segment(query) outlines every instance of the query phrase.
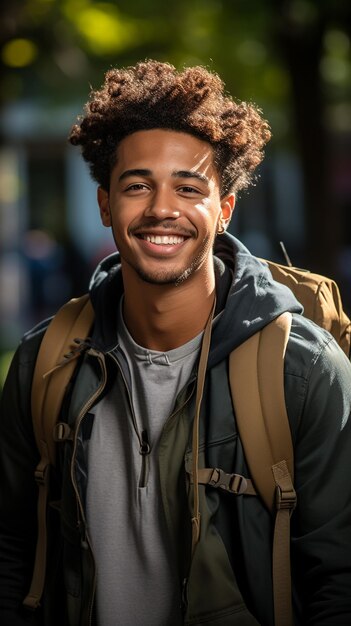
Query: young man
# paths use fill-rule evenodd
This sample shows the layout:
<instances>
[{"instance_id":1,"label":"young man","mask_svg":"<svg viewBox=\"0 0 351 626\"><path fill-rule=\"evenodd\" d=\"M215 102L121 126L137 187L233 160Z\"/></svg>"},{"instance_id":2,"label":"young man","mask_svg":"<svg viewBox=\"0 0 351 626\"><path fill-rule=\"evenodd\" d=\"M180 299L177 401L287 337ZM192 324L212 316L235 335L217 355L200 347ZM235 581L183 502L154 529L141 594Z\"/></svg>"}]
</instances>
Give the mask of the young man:
<instances>
[{"instance_id":1,"label":"young man","mask_svg":"<svg viewBox=\"0 0 351 626\"><path fill-rule=\"evenodd\" d=\"M29 333L16 353L4 391L1 416L0 623L15 626L43 623L76 626L96 623L100 626L170 626L184 624L220 626L273 626L272 571L272 518L259 497L233 496L200 484L200 516L196 516L191 483L193 419L200 406L199 464L249 477L241 441L238 437L228 380L228 356L233 349L286 310L294 314L285 360L285 397L295 449L295 482L298 504L291 521L293 601L296 625L341 626L351 623L351 429L351 365L330 335L301 316L301 307L290 291L273 281L268 268L225 231L234 209L235 194L249 184L271 131L252 104L238 104L225 94L221 79L200 67L179 71L167 64L149 61L127 69L108 71L102 90L92 93L84 118L72 129L70 141L80 146L98 185L98 199L103 225L112 228L118 252L101 263L92 280L90 293L96 316L93 332L63 405L62 420L72 425L72 437L62 447L62 465L57 480L61 507L60 526L53 525L47 587L41 609L29 615L21 606L30 584L36 535L36 490L33 473L39 458L33 436L30 406L31 378L44 327ZM205 361L203 333L213 327L201 404L197 392L200 354ZM192 523L198 522L199 534L192 550Z\"/></svg>"}]
</instances>

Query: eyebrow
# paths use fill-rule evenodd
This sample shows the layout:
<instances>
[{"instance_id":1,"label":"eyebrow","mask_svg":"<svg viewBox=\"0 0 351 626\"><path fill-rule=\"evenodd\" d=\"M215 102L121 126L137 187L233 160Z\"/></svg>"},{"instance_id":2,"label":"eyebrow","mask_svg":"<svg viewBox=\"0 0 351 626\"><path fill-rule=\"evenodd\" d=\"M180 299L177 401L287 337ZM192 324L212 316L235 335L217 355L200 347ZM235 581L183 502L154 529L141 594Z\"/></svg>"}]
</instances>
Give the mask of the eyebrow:
<instances>
[{"instance_id":1,"label":"eyebrow","mask_svg":"<svg viewBox=\"0 0 351 626\"><path fill-rule=\"evenodd\" d=\"M194 178L199 180L204 183L209 184L209 180L207 176L196 171L188 170L179 170L181 171L176 171L172 172L172 177L181 178Z\"/></svg>"},{"instance_id":2,"label":"eyebrow","mask_svg":"<svg viewBox=\"0 0 351 626\"><path fill-rule=\"evenodd\" d=\"M145 177L150 176L152 175L152 171L148 169L131 169L124 171L119 177L119 181L131 176L140 176Z\"/></svg>"},{"instance_id":3,"label":"eyebrow","mask_svg":"<svg viewBox=\"0 0 351 626\"><path fill-rule=\"evenodd\" d=\"M196 171L188 170L181 170L177 171L173 171L171 175L174 178L194 178L199 180L204 183L209 184L209 180L207 176ZM148 169L141 169L138 168L134 169L125 170L119 177L119 181L132 176L141 176L143 177L152 176L152 170Z\"/></svg>"}]
</instances>

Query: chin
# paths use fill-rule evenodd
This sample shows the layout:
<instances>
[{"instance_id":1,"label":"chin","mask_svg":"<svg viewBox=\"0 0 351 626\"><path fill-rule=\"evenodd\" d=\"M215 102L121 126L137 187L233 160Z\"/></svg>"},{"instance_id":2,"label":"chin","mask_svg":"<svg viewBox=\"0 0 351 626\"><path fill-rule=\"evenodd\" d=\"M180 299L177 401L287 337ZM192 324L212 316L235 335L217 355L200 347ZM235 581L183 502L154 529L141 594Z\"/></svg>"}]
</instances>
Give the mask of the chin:
<instances>
[{"instance_id":1,"label":"chin","mask_svg":"<svg viewBox=\"0 0 351 626\"><path fill-rule=\"evenodd\" d=\"M164 272L152 273L145 271L145 272L139 269L137 273L142 280L147 283L157 285L172 285L176 286L181 284L190 277L193 273L193 268L189 268L181 272Z\"/></svg>"}]
</instances>

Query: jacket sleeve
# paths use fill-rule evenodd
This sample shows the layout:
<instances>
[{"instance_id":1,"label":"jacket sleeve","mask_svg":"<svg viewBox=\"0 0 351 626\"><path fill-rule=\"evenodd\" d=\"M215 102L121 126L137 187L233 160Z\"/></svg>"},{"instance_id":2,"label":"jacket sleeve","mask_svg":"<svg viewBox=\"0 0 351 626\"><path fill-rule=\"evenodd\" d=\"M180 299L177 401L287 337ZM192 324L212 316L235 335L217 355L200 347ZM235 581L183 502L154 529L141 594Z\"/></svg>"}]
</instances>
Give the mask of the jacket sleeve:
<instances>
[{"instance_id":1,"label":"jacket sleeve","mask_svg":"<svg viewBox=\"0 0 351 626\"><path fill-rule=\"evenodd\" d=\"M28 592L32 575L37 533L37 489L34 478L34 471L39 459L32 427L30 407L30 394L33 366L36 355L35 342L31 342L32 348L22 348L26 341L17 351L13 359L2 394L0 409L0 623L9 626L35 625L40 623L40 616L38 612L28 612L22 605L23 600Z\"/></svg>"},{"instance_id":2,"label":"jacket sleeve","mask_svg":"<svg viewBox=\"0 0 351 626\"><path fill-rule=\"evenodd\" d=\"M292 570L295 606L299 615L298 623L310 626L343 626L351 623L351 386L351 364L335 342L329 336L310 361L306 377L300 381L298 402L301 408L296 431L295 452L295 483L298 501L297 507L292 517ZM300 377L298 364L295 371L290 371L290 377Z\"/></svg>"}]
</instances>

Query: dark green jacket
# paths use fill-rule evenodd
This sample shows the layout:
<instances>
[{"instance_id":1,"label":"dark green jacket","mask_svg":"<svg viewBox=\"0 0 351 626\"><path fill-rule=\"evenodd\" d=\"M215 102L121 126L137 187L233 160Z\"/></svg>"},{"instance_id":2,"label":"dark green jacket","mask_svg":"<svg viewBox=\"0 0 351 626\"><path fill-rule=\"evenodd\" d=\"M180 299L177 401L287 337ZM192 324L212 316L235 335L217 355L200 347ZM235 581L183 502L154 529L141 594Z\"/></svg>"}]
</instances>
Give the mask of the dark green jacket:
<instances>
[{"instance_id":1,"label":"dark green jacket","mask_svg":"<svg viewBox=\"0 0 351 626\"><path fill-rule=\"evenodd\" d=\"M351 403L351 365L329 334L304 319L299 313L301 309L289 290L272 281L268 269L231 236L225 235L216 244L217 321L213 331L200 423L200 466L217 467L249 477L243 449L237 433L227 375L229 353L239 344L285 310L294 312L293 323L285 361L285 395L295 448L295 484L299 503L292 517L292 574L296 625L337 626L351 624ZM123 290L118 255L113 255L96 271L90 293L97 313L94 331L63 405L62 416L74 429L74 439L60 446L60 461L52 487L53 500L61 500L60 515L55 505L49 508L51 535L48 580L42 610L28 617L19 607L29 587L36 536L36 488L33 476L38 457L33 435L30 411L30 392L33 369L45 324L28 334L15 355L3 393L0 427L0 621L8 626L40 624L45 615L49 625L85 626L94 622L95 565L85 525L85 498L87 474L85 448L94 424L88 411L120 376L128 384L128 375L120 361L116 341L116 309ZM192 559L190 552L192 510L185 470L191 456L191 427L194 409L195 374L175 400L174 410L166 422L159 448L161 493L173 555L179 574L179 595L186 624L214 626L273 626L271 560L273 521L259 498L244 496L235 497L210 487L200 486L201 526L200 541ZM153 622L150 614L145 623Z\"/></svg>"}]
</instances>

